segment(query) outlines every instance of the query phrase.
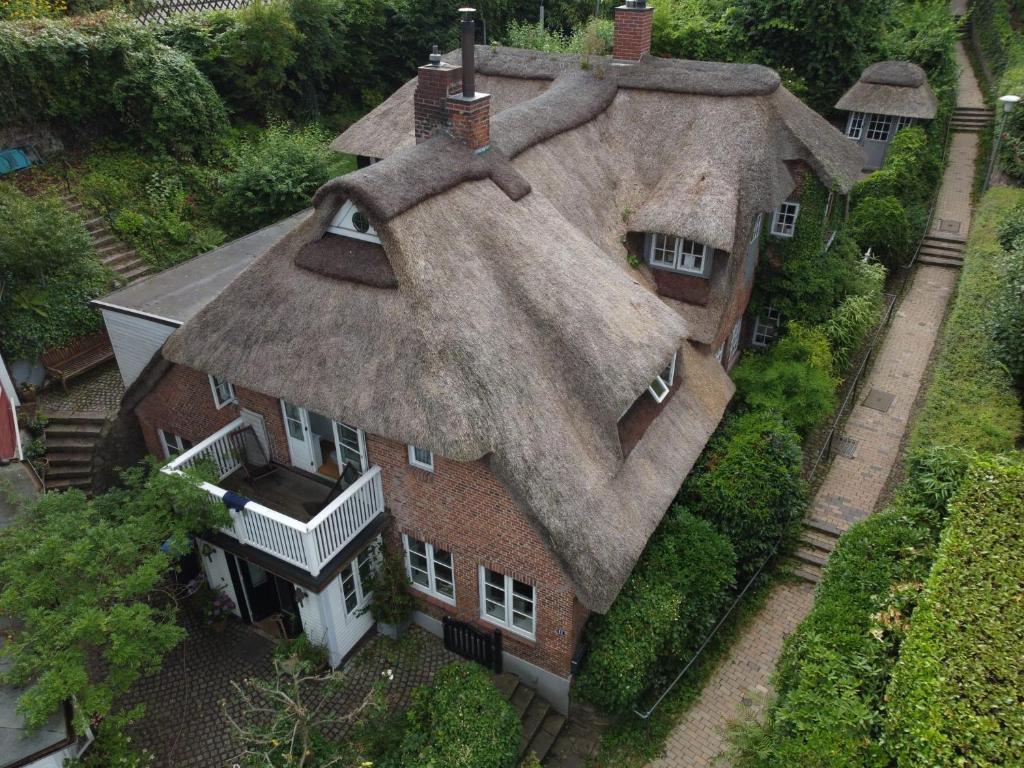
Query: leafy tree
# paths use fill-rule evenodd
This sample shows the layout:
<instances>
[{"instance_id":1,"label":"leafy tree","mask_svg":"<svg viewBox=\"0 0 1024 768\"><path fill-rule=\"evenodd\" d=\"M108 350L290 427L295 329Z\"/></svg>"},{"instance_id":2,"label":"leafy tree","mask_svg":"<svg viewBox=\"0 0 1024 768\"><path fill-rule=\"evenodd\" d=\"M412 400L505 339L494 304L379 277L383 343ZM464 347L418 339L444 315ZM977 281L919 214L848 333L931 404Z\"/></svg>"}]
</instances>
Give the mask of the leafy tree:
<instances>
[{"instance_id":1,"label":"leafy tree","mask_svg":"<svg viewBox=\"0 0 1024 768\"><path fill-rule=\"evenodd\" d=\"M911 246L912 231L906 210L897 198L891 196L878 198L871 197L863 200L854 208L850 218L850 229L852 235L862 249L870 249L875 257L889 268L896 268L907 260Z\"/></svg>"},{"instance_id":2,"label":"leafy tree","mask_svg":"<svg viewBox=\"0 0 1024 768\"><path fill-rule=\"evenodd\" d=\"M123 473L124 487L89 500L78 490L45 494L28 505L12 526L0 532L0 616L15 622L0 651L11 664L3 682L26 688L17 705L29 727L40 727L65 700L76 699L74 729L81 734L89 723L110 714L116 701L140 676L157 671L165 654L181 641L185 631L177 624L174 597L160 585L175 556L188 551L190 534L227 523L227 517L191 479L164 474L151 462Z\"/></svg>"},{"instance_id":3,"label":"leafy tree","mask_svg":"<svg viewBox=\"0 0 1024 768\"><path fill-rule=\"evenodd\" d=\"M891 6L890 0L858 0L854 2L837 2L833 0L742 0L739 4L748 41L759 53L759 59L772 66L793 70L807 85L807 101L819 112L830 111L842 93L853 84L870 61Z\"/></svg>"}]
</instances>

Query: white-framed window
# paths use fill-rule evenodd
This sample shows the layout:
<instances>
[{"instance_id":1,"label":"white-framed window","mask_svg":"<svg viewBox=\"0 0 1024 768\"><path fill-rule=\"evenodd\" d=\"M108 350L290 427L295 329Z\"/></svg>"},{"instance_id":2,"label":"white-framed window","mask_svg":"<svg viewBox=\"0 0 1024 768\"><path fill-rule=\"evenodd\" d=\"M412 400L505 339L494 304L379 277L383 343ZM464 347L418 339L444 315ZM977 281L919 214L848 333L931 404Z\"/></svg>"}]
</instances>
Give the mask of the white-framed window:
<instances>
[{"instance_id":1,"label":"white-framed window","mask_svg":"<svg viewBox=\"0 0 1024 768\"><path fill-rule=\"evenodd\" d=\"M851 112L849 115L846 130L846 136L854 140L859 140L862 136L864 121L864 113L860 112Z\"/></svg>"},{"instance_id":2,"label":"white-framed window","mask_svg":"<svg viewBox=\"0 0 1024 768\"><path fill-rule=\"evenodd\" d=\"M336 434L337 460L339 473L344 471L345 465L350 462L356 466L363 473L368 467L365 435L362 430L340 422L334 421L334 427Z\"/></svg>"},{"instance_id":3,"label":"white-framed window","mask_svg":"<svg viewBox=\"0 0 1024 768\"><path fill-rule=\"evenodd\" d=\"M665 234L653 233L648 236L648 257L650 265L685 273L705 276L710 272L711 258L708 247L698 242Z\"/></svg>"},{"instance_id":4,"label":"white-framed window","mask_svg":"<svg viewBox=\"0 0 1024 768\"><path fill-rule=\"evenodd\" d=\"M755 320L755 326L753 331L751 343L757 347L763 348L769 346L777 337L780 320L780 313L774 307L769 306L763 315L758 315Z\"/></svg>"},{"instance_id":5,"label":"white-framed window","mask_svg":"<svg viewBox=\"0 0 1024 768\"><path fill-rule=\"evenodd\" d=\"M327 228L327 232L359 240L380 244L380 238L366 215L357 207L353 201L349 200L343 204Z\"/></svg>"},{"instance_id":6,"label":"white-framed window","mask_svg":"<svg viewBox=\"0 0 1024 768\"><path fill-rule=\"evenodd\" d=\"M872 114L867 124L866 137L868 140L879 141L887 141L891 131L893 120L891 115Z\"/></svg>"},{"instance_id":7,"label":"white-framed window","mask_svg":"<svg viewBox=\"0 0 1024 768\"><path fill-rule=\"evenodd\" d=\"M761 234L763 223L764 214L759 212L756 216L754 223L752 235L749 242L751 246L755 245L759 239Z\"/></svg>"},{"instance_id":8,"label":"white-framed window","mask_svg":"<svg viewBox=\"0 0 1024 768\"><path fill-rule=\"evenodd\" d=\"M533 586L480 565L479 573L481 602L480 606L481 618L516 633L534 639L536 631L536 592Z\"/></svg>"},{"instance_id":9,"label":"white-framed window","mask_svg":"<svg viewBox=\"0 0 1024 768\"><path fill-rule=\"evenodd\" d=\"M408 460L410 465L430 472L434 472L434 458L431 451L409 444L408 447Z\"/></svg>"},{"instance_id":10,"label":"white-framed window","mask_svg":"<svg viewBox=\"0 0 1024 768\"><path fill-rule=\"evenodd\" d=\"M453 558L451 553L407 535L403 533L403 544L405 555L407 574L413 587L440 600L455 605L455 595Z\"/></svg>"},{"instance_id":11,"label":"white-framed window","mask_svg":"<svg viewBox=\"0 0 1024 768\"><path fill-rule=\"evenodd\" d=\"M723 359L725 348L724 342L718 349L715 353L714 357L717 361L721 363Z\"/></svg>"},{"instance_id":12,"label":"white-framed window","mask_svg":"<svg viewBox=\"0 0 1024 768\"><path fill-rule=\"evenodd\" d=\"M229 404L236 402L235 392L231 383L210 374L209 379L215 405L218 410Z\"/></svg>"},{"instance_id":13,"label":"white-framed window","mask_svg":"<svg viewBox=\"0 0 1024 768\"><path fill-rule=\"evenodd\" d=\"M674 353L668 366L664 369L660 375L656 377L649 387L648 391L656 402L660 403L664 401L670 391L675 378L677 359L678 353Z\"/></svg>"},{"instance_id":14,"label":"white-framed window","mask_svg":"<svg viewBox=\"0 0 1024 768\"><path fill-rule=\"evenodd\" d=\"M157 429L158 436L166 459L170 459L183 453L192 447L191 442L175 434L159 429Z\"/></svg>"},{"instance_id":15,"label":"white-framed window","mask_svg":"<svg viewBox=\"0 0 1024 768\"><path fill-rule=\"evenodd\" d=\"M341 588L346 614L350 615L364 606L372 595L371 588L371 579L376 567L373 546L362 551L341 573Z\"/></svg>"},{"instance_id":16,"label":"white-framed window","mask_svg":"<svg viewBox=\"0 0 1024 768\"><path fill-rule=\"evenodd\" d=\"M742 317L740 317L733 326L728 341L727 355L726 359L731 362L739 350L742 326Z\"/></svg>"},{"instance_id":17,"label":"white-framed window","mask_svg":"<svg viewBox=\"0 0 1024 768\"><path fill-rule=\"evenodd\" d=\"M773 219L771 233L775 236L788 238L793 236L795 232L795 225L799 214L800 204L795 202L783 202L775 212Z\"/></svg>"},{"instance_id":18,"label":"white-framed window","mask_svg":"<svg viewBox=\"0 0 1024 768\"><path fill-rule=\"evenodd\" d=\"M897 133L902 130L915 124L915 119L911 117L901 116L897 116L896 120L895 129Z\"/></svg>"}]
</instances>

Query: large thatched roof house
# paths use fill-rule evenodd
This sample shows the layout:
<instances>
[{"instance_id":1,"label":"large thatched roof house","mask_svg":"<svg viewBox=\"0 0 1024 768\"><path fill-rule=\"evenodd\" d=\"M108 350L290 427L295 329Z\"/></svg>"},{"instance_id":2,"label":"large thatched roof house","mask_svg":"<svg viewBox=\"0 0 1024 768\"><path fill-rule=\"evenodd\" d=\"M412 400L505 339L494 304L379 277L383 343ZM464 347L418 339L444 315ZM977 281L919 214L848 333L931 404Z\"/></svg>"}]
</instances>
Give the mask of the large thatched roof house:
<instances>
[{"instance_id":1,"label":"large thatched roof house","mask_svg":"<svg viewBox=\"0 0 1024 768\"><path fill-rule=\"evenodd\" d=\"M814 174L839 195L848 191L862 164L860 149L783 88L776 73L759 66L661 60L648 56L650 8L619 8L615 56L586 58L464 44L463 49L420 68L419 75L333 142L334 149L359 155L363 169L324 185L306 216L165 340L160 375L136 408L150 447L189 465L197 454L214 457L223 479L209 489L240 509L234 529L210 538L207 575L245 603L270 579L302 586L303 601L269 600L280 612L293 610L314 640L322 632L336 662L370 625L357 611L367 555L385 507L420 604L415 619L430 630L454 618L479 631L504 630L504 660L564 709L573 654L589 611L606 612L722 415L734 389L726 372L752 331L743 325L763 228L777 238L794 235L803 174ZM347 474L317 507L308 484ZM624 18L648 35L618 35ZM277 468L263 481L253 467Z\"/></svg>"},{"instance_id":2,"label":"large thatched roof house","mask_svg":"<svg viewBox=\"0 0 1024 768\"><path fill-rule=\"evenodd\" d=\"M864 70L859 79L837 102L836 109L848 112L846 135L865 149L866 170L881 168L890 143L898 131L913 124L917 121L934 119L937 113L938 102L928 83L926 74L920 66L908 61L882 61L871 65Z\"/></svg>"}]
</instances>

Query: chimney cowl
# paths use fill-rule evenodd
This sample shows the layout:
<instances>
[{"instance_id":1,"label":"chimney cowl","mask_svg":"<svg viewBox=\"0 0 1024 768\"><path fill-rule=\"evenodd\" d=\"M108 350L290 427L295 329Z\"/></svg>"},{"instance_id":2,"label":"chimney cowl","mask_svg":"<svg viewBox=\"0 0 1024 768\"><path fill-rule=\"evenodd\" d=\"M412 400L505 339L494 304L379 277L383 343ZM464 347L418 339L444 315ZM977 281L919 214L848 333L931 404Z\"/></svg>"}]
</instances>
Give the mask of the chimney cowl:
<instances>
[{"instance_id":1,"label":"chimney cowl","mask_svg":"<svg viewBox=\"0 0 1024 768\"><path fill-rule=\"evenodd\" d=\"M438 67L440 66L442 59L439 49L438 45L434 44L431 52L429 56L429 61L431 66Z\"/></svg>"}]
</instances>

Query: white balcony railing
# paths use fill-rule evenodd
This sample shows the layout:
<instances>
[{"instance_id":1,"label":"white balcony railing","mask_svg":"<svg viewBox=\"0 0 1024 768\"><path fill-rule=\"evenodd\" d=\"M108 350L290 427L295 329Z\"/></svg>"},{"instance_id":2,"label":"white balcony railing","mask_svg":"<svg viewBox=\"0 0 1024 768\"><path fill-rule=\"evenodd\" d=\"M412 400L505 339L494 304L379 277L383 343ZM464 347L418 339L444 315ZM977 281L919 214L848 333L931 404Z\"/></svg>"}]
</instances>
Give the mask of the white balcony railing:
<instances>
[{"instance_id":1,"label":"white balcony railing","mask_svg":"<svg viewBox=\"0 0 1024 768\"><path fill-rule=\"evenodd\" d=\"M306 524L251 500L240 511L229 509L233 525L221 530L240 542L275 556L284 561L308 571L314 576L384 509L380 467L373 466ZM240 417L171 461L163 468L163 472L178 473L205 460L211 461L218 470L218 478L223 479L242 467L243 446L238 431L246 426ZM221 502L227 490L203 481L200 485L215 499Z\"/></svg>"}]
</instances>

